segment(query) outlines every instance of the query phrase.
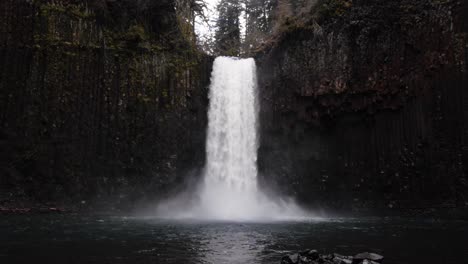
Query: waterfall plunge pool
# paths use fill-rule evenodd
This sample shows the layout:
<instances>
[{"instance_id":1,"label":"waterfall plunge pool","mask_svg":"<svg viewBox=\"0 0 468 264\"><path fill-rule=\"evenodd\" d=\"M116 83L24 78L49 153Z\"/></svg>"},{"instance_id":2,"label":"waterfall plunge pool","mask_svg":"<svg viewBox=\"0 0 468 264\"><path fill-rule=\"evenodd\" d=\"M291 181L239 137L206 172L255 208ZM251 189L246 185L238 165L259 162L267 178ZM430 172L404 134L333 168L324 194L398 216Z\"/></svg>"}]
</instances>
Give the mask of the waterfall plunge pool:
<instances>
[{"instance_id":1,"label":"waterfall plunge pool","mask_svg":"<svg viewBox=\"0 0 468 264\"><path fill-rule=\"evenodd\" d=\"M352 255L359 252L371 251L383 254L386 258L384 264L425 263L434 264L465 263L468 258L468 222L396 218L356 218L328 219L305 222L241 223L227 222L195 222L103 216L55 215L8 215L0 217L0 263L97 263L128 264L151 263L161 264L230 263L248 264L279 263L282 256L291 252L311 248L327 253L337 253Z\"/></svg>"}]
</instances>

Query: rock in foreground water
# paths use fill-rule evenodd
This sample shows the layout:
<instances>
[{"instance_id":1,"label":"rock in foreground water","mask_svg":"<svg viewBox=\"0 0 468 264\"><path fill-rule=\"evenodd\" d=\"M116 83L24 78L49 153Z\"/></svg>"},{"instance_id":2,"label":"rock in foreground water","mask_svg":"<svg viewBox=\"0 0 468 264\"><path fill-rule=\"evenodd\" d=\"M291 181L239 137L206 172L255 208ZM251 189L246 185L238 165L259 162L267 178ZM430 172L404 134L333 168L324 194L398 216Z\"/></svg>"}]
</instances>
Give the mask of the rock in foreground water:
<instances>
[{"instance_id":1,"label":"rock in foreground water","mask_svg":"<svg viewBox=\"0 0 468 264\"><path fill-rule=\"evenodd\" d=\"M378 262L378 263L382 261L384 257L378 254L374 253L364 252L365 253L361 253L354 256L354 260L360 261L369 260L371 261Z\"/></svg>"},{"instance_id":2,"label":"rock in foreground water","mask_svg":"<svg viewBox=\"0 0 468 264\"><path fill-rule=\"evenodd\" d=\"M316 250L307 250L302 252L289 255L283 257L280 264L378 264L382 263L384 257L378 254L366 252L358 254L354 256L347 256L341 255L336 253L327 255L325 254L321 254Z\"/></svg>"}]
</instances>

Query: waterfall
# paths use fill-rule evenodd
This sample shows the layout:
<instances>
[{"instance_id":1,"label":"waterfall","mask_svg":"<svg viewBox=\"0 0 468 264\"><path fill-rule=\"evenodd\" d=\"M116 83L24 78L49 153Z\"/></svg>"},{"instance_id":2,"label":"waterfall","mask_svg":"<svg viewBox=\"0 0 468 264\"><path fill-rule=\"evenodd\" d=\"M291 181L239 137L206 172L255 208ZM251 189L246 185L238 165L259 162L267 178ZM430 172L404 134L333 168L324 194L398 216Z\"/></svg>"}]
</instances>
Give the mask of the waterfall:
<instances>
[{"instance_id":1,"label":"waterfall","mask_svg":"<svg viewBox=\"0 0 468 264\"><path fill-rule=\"evenodd\" d=\"M239 59L224 57L218 57L214 63L210 91L209 121L206 146L207 158L204 187L201 198L207 214L219 218L236 218L253 214L257 208L250 205L256 200L257 188L257 119L258 115L256 97L256 86L257 86L255 61L251 59Z\"/></svg>"},{"instance_id":2,"label":"waterfall","mask_svg":"<svg viewBox=\"0 0 468 264\"><path fill-rule=\"evenodd\" d=\"M167 203L158 211L165 217L225 220L257 220L294 219L306 217L305 213L292 202L275 197L274 201L270 199L260 191L257 185L258 115L256 65L254 59L241 59L226 57L218 57L214 62L209 96L210 102L208 117L208 128L206 144L206 151L207 157L203 181L198 192L198 201L189 208L181 209L179 207L187 206L188 202L177 198L177 202Z\"/></svg>"}]
</instances>

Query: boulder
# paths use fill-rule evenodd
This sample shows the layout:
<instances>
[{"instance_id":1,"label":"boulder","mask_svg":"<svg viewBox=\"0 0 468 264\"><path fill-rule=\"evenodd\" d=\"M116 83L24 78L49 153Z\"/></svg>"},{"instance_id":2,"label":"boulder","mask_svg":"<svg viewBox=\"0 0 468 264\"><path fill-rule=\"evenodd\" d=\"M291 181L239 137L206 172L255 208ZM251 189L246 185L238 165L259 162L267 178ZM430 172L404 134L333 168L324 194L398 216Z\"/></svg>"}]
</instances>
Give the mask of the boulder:
<instances>
[{"instance_id":1,"label":"boulder","mask_svg":"<svg viewBox=\"0 0 468 264\"><path fill-rule=\"evenodd\" d=\"M316 250L306 250L308 251L304 251L301 255L303 255L311 259L312 260L317 260L320 256L318 251Z\"/></svg>"},{"instance_id":2,"label":"boulder","mask_svg":"<svg viewBox=\"0 0 468 264\"><path fill-rule=\"evenodd\" d=\"M286 256L282 258L281 263L282 264L297 264L299 261L299 254L296 253L296 254Z\"/></svg>"},{"instance_id":3,"label":"boulder","mask_svg":"<svg viewBox=\"0 0 468 264\"><path fill-rule=\"evenodd\" d=\"M299 253L294 254L282 257L281 264L381 264L384 257L378 254L366 252L358 254L354 256L346 256L335 253L333 254L321 254L316 250L306 250Z\"/></svg>"},{"instance_id":4,"label":"boulder","mask_svg":"<svg viewBox=\"0 0 468 264\"><path fill-rule=\"evenodd\" d=\"M334 264L352 264L353 261L352 260L353 258L349 256L340 255L340 254L335 253L331 256L333 256L333 258L332 260Z\"/></svg>"}]
</instances>

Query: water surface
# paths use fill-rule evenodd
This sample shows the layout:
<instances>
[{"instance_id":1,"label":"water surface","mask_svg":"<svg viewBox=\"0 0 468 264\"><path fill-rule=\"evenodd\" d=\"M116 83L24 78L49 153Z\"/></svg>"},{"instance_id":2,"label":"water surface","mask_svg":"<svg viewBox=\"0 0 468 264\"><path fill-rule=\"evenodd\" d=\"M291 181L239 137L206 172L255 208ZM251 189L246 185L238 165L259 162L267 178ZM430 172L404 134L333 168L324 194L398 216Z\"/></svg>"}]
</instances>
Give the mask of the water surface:
<instances>
[{"instance_id":1,"label":"water surface","mask_svg":"<svg viewBox=\"0 0 468 264\"><path fill-rule=\"evenodd\" d=\"M349 219L329 219L325 221L261 223L195 222L173 221L103 216L51 215L26 216L0 216L0 263L123 263L127 264L150 263L164 264L169 263L253 263L279 263L281 256L290 252L310 248L330 253L353 254L364 251L372 251L386 255L385 264L403 263L468 263L468 223L460 221L443 221L427 219L381 218Z\"/></svg>"}]
</instances>

